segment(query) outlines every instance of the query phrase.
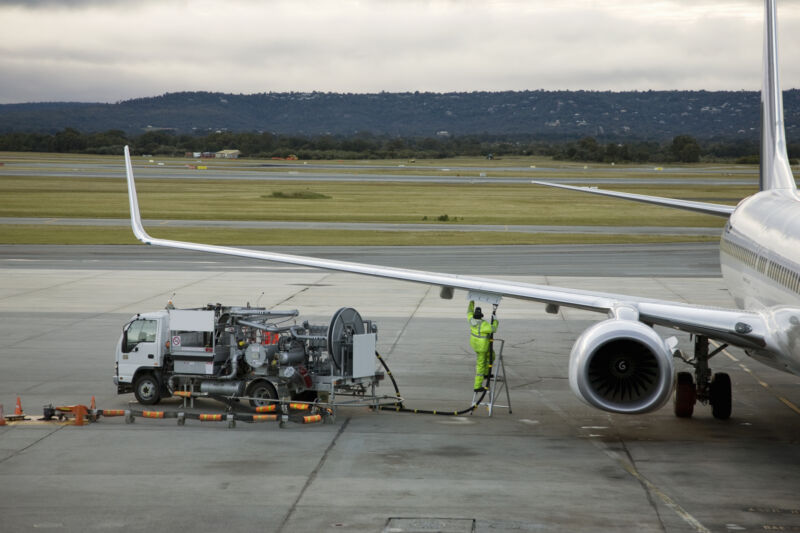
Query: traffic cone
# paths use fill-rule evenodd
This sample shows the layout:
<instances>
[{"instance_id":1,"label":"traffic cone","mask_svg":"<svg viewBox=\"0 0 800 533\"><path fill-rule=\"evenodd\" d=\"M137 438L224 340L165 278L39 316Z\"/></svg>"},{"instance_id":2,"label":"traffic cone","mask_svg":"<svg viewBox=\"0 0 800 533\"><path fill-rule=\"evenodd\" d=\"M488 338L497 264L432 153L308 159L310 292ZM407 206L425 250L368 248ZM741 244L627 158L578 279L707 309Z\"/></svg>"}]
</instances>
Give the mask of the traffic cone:
<instances>
[{"instance_id":1,"label":"traffic cone","mask_svg":"<svg viewBox=\"0 0 800 533\"><path fill-rule=\"evenodd\" d=\"M6 425L6 421L4 417L3 409L3 405L1 403L0 406L0 426L4 426Z\"/></svg>"},{"instance_id":2,"label":"traffic cone","mask_svg":"<svg viewBox=\"0 0 800 533\"><path fill-rule=\"evenodd\" d=\"M15 416L18 415L22 415L24 414L22 409L20 396L18 396L16 401L15 412Z\"/></svg>"},{"instance_id":3,"label":"traffic cone","mask_svg":"<svg viewBox=\"0 0 800 533\"><path fill-rule=\"evenodd\" d=\"M90 406L90 410L96 410L96 407L95 396L92 396Z\"/></svg>"}]
</instances>

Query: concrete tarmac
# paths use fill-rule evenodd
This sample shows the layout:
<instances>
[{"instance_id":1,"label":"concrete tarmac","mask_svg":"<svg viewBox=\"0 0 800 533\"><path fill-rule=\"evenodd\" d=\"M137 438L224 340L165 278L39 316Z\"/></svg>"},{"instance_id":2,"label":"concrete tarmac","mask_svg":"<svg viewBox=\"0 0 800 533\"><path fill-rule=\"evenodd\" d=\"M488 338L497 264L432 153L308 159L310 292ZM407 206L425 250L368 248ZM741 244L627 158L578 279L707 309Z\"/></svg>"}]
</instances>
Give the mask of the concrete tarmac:
<instances>
[{"instance_id":1,"label":"concrete tarmac","mask_svg":"<svg viewBox=\"0 0 800 533\"><path fill-rule=\"evenodd\" d=\"M188 422L181 428L174 421L109 418L83 428L31 423L0 427L0 531L115 531L418 532L621 531L672 532L800 530L800 379L759 365L738 350L727 350L712 361L715 370L729 372L735 388L732 419L715 421L706 407L697 406L693 420L675 419L670 406L644 416L613 415L588 408L571 393L567 380L568 353L579 333L603 316L565 308L554 317L535 304L505 299L498 310L513 410L496 408L492 417L481 407L471 416L448 417L371 411L362 407L340 409L335 424L286 426ZM387 359L408 407L455 410L469 406L474 365L465 318L465 293L443 301L434 287L144 247L2 247L0 256L0 400L9 414L18 395L31 418L40 417L43 404L88 404L93 395L100 409L126 409L134 397L115 394L113 349L124 323L135 313L162 308L171 296L180 308L212 302L300 309L301 318L324 324L339 307L352 306L379 325L379 351ZM707 246L600 247L482 247L471 256L473 270L510 279L726 306L733 304L713 268L715 252ZM468 249L337 249L331 253L352 258L379 258L415 268L457 265L469 272ZM208 412L222 412L222 405L206 399L199 407ZM682 348L689 349L689 337L663 330L664 335L677 334ZM176 411L181 403L169 398L160 407ZM673 265L649 275L643 271L657 264ZM385 381L380 392L393 392Z\"/></svg>"}]
</instances>

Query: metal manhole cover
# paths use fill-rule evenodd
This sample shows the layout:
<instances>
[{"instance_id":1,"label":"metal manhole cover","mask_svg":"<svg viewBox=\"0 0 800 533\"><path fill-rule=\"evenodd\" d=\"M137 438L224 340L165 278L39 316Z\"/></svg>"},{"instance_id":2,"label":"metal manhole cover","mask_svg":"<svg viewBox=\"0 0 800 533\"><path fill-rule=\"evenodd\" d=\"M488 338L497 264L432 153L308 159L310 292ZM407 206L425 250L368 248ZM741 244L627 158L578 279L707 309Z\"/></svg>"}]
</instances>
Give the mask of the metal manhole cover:
<instances>
[{"instance_id":1,"label":"metal manhole cover","mask_svg":"<svg viewBox=\"0 0 800 533\"><path fill-rule=\"evenodd\" d=\"M389 519L382 533L474 533L475 529L475 519L441 518L404 518L394 517Z\"/></svg>"}]
</instances>

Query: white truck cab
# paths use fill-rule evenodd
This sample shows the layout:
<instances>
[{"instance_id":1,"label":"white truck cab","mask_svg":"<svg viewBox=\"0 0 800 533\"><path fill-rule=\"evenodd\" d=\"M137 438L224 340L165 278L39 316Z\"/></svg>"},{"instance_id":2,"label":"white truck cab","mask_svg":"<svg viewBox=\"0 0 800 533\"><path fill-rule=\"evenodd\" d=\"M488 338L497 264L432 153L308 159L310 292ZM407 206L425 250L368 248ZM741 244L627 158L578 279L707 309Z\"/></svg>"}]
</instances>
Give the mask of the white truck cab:
<instances>
[{"instance_id":1,"label":"white truck cab","mask_svg":"<svg viewBox=\"0 0 800 533\"><path fill-rule=\"evenodd\" d=\"M124 326L122 334L116 346L116 367L117 373L114 379L119 393L133 392L140 403L151 404L161 395L160 389L162 385L161 370L164 365L164 356L168 349L166 334L168 327L168 311L163 310L154 312L138 314Z\"/></svg>"}]
</instances>

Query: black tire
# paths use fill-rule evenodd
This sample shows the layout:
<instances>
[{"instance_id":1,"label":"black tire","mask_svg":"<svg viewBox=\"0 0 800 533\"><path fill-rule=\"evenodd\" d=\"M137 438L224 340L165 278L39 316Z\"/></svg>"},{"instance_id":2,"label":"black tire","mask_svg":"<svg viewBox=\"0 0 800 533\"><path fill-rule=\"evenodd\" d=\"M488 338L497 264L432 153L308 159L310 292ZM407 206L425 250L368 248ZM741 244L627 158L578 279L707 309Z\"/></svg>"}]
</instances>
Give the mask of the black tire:
<instances>
[{"instance_id":1,"label":"black tire","mask_svg":"<svg viewBox=\"0 0 800 533\"><path fill-rule=\"evenodd\" d=\"M677 417L684 418L688 418L692 417L695 403L696 403L696 389L692 375L688 372L679 372L677 375L677 381L674 399L674 412Z\"/></svg>"},{"instance_id":2,"label":"black tire","mask_svg":"<svg viewBox=\"0 0 800 533\"><path fill-rule=\"evenodd\" d=\"M255 408L275 403L267 400L276 400L278 397L277 392L273 384L267 380L262 379L253 382L248 385L245 395L251 398L263 398L263 400L255 399L250 399L250 405Z\"/></svg>"},{"instance_id":3,"label":"black tire","mask_svg":"<svg viewBox=\"0 0 800 533\"><path fill-rule=\"evenodd\" d=\"M140 375L136 380L134 384L134 392L136 399L140 404L147 405L153 405L158 404L161 398L160 389L161 385L157 377L151 373L147 372Z\"/></svg>"},{"instance_id":4,"label":"black tire","mask_svg":"<svg viewBox=\"0 0 800 533\"><path fill-rule=\"evenodd\" d=\"M712 413L715 419L726 420L730 418L732 409L732 391L731 380L728 374L724 373L716 373L713 377L710 386L710 401L712 408Z\"/></svg>"}]
</instances>

